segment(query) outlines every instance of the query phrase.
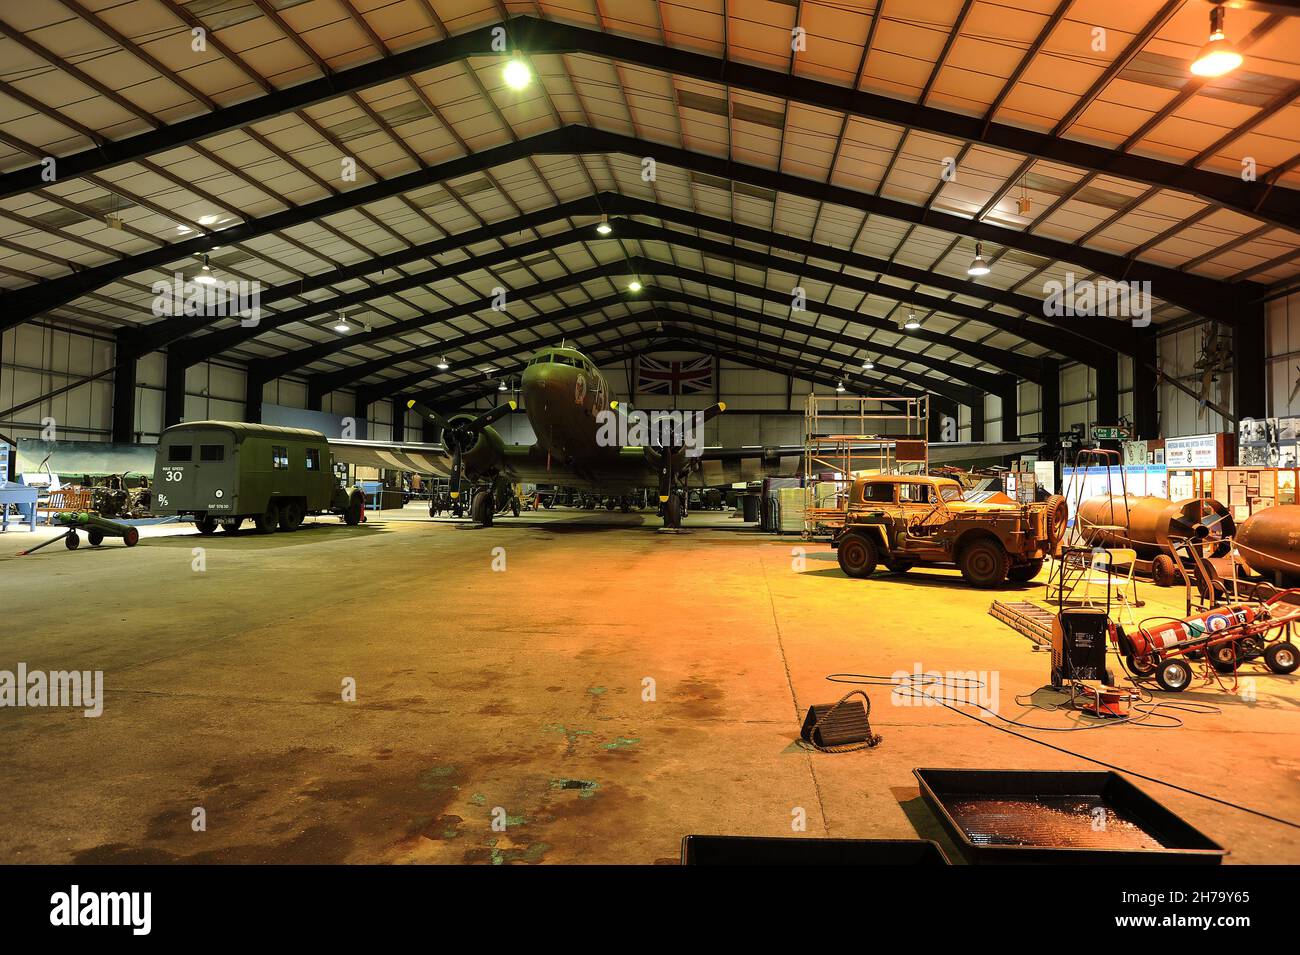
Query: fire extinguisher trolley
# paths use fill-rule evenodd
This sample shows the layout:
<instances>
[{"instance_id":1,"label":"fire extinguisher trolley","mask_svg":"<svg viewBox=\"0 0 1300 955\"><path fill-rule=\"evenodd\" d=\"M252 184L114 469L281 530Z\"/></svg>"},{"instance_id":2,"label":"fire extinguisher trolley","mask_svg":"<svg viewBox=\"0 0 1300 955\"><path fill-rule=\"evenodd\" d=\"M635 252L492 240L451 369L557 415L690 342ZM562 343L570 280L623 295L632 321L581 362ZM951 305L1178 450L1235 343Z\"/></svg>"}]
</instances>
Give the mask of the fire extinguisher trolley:
<instances>
[{"instance_id":1,"label":"fire extinguisher trolley","mask_svg":"<svg viewBox=\"0 0 1300 955\"><path fill-rule=\"evenodd\" d=\"M1193 670L1189 661L1204 658L1206 665L1219 673L1235 675L1240 663L1260 657L1273 673L1290 674L1300 665L1300 656L1291 638L1291 625L1300 619L1300 587L1281 591L1261 603L1242 603L1222 606L1183 618L1148 618L1131 635L1116 627L1115 638L1130 673L1137 678L1155 677L1157 683L1166 691L1181 692L1191 683Z\"/></svg>"}]
</instances>

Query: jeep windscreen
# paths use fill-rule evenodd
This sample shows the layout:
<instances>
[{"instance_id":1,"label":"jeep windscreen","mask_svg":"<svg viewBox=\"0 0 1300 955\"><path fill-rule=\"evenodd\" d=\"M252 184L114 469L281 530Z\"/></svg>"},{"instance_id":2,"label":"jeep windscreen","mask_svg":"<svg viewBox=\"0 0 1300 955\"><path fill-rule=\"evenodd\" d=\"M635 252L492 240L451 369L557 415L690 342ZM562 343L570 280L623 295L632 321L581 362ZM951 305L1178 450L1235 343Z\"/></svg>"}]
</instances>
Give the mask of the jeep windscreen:
<instances>
[{"instance_id":1,"label":"jeep windscreen","mask_svg":"<svg viewBox=\"0 0 1300 955\"><path fill-rule=\"evenodd\" d=\"M944 502L955 502L964 500L963 493L959 487L951 486L940 486L940 493L941 497Z\"/></svg>"}]
</instances>

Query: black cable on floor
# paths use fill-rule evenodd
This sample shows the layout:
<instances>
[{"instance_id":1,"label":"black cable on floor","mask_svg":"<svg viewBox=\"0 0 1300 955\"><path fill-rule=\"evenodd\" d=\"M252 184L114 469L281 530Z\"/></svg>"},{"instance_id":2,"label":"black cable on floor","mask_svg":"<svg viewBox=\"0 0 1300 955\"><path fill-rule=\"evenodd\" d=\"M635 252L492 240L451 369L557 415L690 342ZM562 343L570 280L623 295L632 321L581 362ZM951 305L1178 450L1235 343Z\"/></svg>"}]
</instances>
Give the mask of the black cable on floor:
<instances>
[{"instance_id":1,"label":"black cable on floor","mask_svg":"<svg viewBox=\"0 0 1300 955\"><path fill-rule=\"evenodd\" d=\"M966 718L993 729L1048 748L1066 755L1190 795L1273 822L1300 830L1300 823L1273 815L1192 789L1072 751L990 722L950 704L942 698L925 693L911 692L909 696L931 699L948 709ZM836 673L825 677L831 682L865 685L888 686L896 689L903 686L912 691L918 689L910 684L900 684L889 677L868 674ZM941 676L938 681L930 681L926 686L946 685ZM1034 729L1051 729L1035 727L1023 727ZM1183 709L1190 704L1180 704Z\"/></svg>"}]
</instances>

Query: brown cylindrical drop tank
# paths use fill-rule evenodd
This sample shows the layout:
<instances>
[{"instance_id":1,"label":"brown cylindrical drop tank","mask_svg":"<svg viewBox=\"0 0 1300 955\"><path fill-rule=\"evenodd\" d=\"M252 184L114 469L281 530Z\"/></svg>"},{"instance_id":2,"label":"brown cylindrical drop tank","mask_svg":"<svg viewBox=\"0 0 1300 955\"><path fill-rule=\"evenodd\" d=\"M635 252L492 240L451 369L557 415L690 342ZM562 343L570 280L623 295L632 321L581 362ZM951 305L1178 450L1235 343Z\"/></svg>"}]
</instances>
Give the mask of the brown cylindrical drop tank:
<instances>
[{"instance_id":1,"label":"brown cylindrical drop tank","mask_svg":"<svg viewBox=\"0 0 1300 955\"><path fill-rule=\"evenodd\" d=\"M1237 530L1235 544L1241 557L1254 572L1266 576L1280 576L1285 581L1292 582L1300 580L1300 505L1277 505L1257 512L1246 519Z\"/></svg>"},{"instance_id":2,"label":"brown cylindrical drop tank","mask_svg":"<svg viewBox=\"0 0 1300 955\"><path fill-rule=\"evenodd\" d=\"M1103 495L1082 501L1076 519L1081 521L1081 536L1087 544L1114 547L1130 547L1146 560L1165 552L1171 536L1207 542L1206 556L1219 556L1218 551L1227 549L1224 539L1232 536L1234 529L1233 519L1225 506L1210 498L1194 498L1175 502L1163 498L1130 496L1126 499L1121 495Z\"/></svg>"}]
</instances>

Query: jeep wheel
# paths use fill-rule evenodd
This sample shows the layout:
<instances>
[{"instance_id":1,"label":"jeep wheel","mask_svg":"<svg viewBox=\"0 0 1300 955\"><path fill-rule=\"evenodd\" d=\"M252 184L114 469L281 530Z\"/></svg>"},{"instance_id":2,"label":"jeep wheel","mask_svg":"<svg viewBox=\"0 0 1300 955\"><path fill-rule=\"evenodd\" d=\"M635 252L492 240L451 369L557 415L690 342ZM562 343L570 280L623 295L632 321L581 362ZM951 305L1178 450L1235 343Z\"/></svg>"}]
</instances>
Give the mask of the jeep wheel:
<instances>
[{"instance_id":1,"label":"jeep wheel","mask_svg":"<svg viewBox=\"0 0 1300 955\"><path fill-rule=\"evenodd\" d=\"M1026 583L1035 579L1041 571L1044 565L1044 559L1036 559L1023 564L1017 565L1009 569L1007 576L1010 581L1018 583Z\"/></svg>"},{"instance_id":2,"label":"jeep wheel","mask_svg":"<svg viewBox=\"0 0 1300 955\"><path fill-rule=\"evenodd\" d=\"M967 582L976 587L983 588L990 588L1000 586L1007 577L1008 556L1000 543L989 540L977 540L963 549L960 558L960 570Z\"/></svg>"},{"instance_id":3,"label":"jeep wheel","mask_svg":"<svg viewBox=\"0 0 1300 955\"><path fill-rule=\"evenodd\" d=\"M850 533L842 536L837 549L838 561L841 568L846 575L857 578L866 578L872 574L878 561L876 545L862 534Z\"/></svg>"}]
</instances>

